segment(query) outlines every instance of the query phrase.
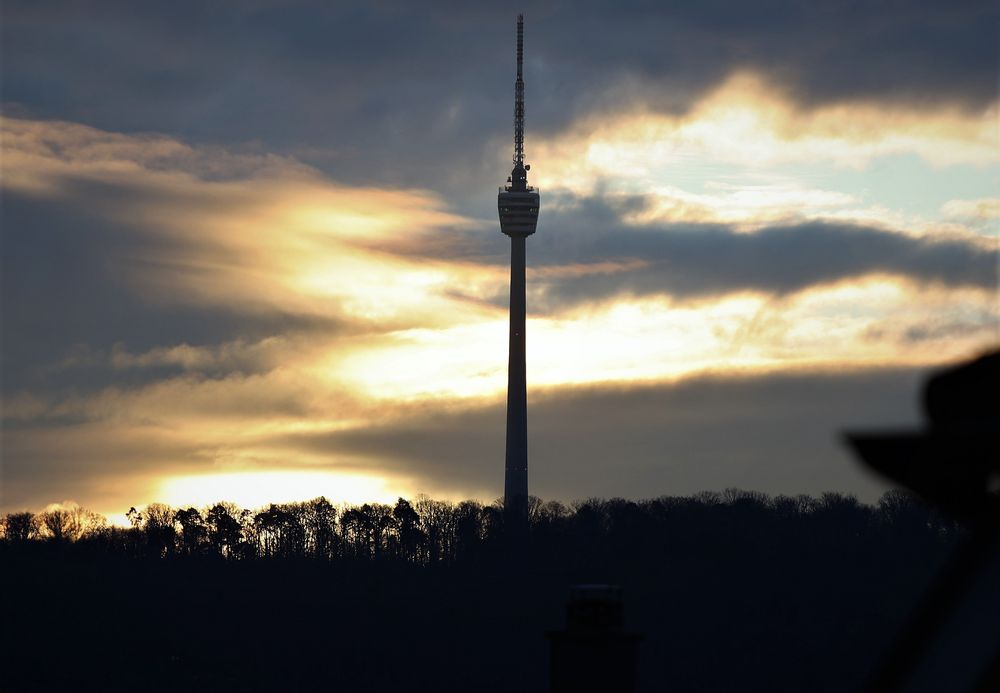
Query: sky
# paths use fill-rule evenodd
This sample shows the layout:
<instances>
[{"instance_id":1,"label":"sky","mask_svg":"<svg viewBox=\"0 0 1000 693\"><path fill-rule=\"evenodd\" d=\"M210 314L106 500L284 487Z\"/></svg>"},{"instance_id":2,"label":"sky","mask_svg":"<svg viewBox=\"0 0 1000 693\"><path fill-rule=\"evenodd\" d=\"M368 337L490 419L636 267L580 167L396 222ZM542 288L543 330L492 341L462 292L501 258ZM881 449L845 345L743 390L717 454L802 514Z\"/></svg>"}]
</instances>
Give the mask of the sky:
<instances>
[{"instance_id":1,"label":"sky","mask_svg":"<svg viewBox=\"0 0 1000 693\"><path fill-rule=\"evenodd\" d=\"M0 333L2 337L2 512L74 502L114 517L153 501L197 506L228 498L249 507L326 495L337 502L390 501L401 495L490 501L502 495L509 243L498 229L495 193L511 171L515 12L501 3L316 2L8 2L2 8ZM531 493L547 499L646 498L736 487L780 494L843 492L871 503L888 487L862 470L841 441L844 430L921 427L920 390L929 373L1000 346L1000 111L996 4L990 2L708 1L696 2L535 2L525 7L526 157L542 198L537 234L528 240L529 481Z\"/></svg>"}]
</instances>

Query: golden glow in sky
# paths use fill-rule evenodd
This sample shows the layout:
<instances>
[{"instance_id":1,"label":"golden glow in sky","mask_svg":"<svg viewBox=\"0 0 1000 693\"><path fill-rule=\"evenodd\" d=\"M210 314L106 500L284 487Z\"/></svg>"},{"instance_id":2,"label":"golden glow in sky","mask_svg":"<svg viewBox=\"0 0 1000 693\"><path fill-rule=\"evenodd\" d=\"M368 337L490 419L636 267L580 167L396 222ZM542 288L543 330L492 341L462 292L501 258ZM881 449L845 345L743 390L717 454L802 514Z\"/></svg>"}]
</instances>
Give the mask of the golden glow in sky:
<instances>
[{"instance_id":1,"label":"golden glow in sky","mask_svg":"<svg viewBox=\"0 0 1000 693\"><path fill-rule=\"evenodd\" d=\"M211 306L251 321L278 314L271 331L212 344L193 343L184 335L149 349L118 342L108 352L81 347L50 366L54 374L99 364L122 378L88 395L16 392L4 403L7 418L36 425L6 432L6 450L56 461L93 456L131 480L99 509L158 501L185 506L231 500L247 507L324 495L335 502L388 501L419 491L448 495L447 479L411 479L402 462L366 452L295 448L290 437L364 430L371 424L404 419L431 402L458 408L502 401L506 380L506 268L502 263L404 252L422 238L477 242L478 234L500 234L495 222L456 213L436 192L342 185L291 158L198 148L167 137L115 134L71 123L3 119L4 188L53 204L73 204L73 182L99 183L121 192L116 201L90 212L110 223L136 223L156 252L136 246L114 266L123 289L157 309ZM995 107L980 115L944 109L928 113L850 104L803 111L753 75L734 76L683 116L656 115L638 107L598 121L583 119L558 137L531 143L532 172L543 193L538 237L573 196L644 194L650 203L622 213L622 223L638 229L664 222L727 223L748 234L776 221L844 219L903 234L959 239L994 250L998 200L979 189L997 179L1000 155ZM696 297L619 293L571 305L545 305L537 286L556 276L628 273L644 265L644 259L531 267L534 240L529 243L528 381L531 388L551 390L588 384L674 381L694 374L944 363L1000 342L996 291L875 273L811 286L784 296L743 289ZM943 191L965 170L978 172L967 193L939 200L932 210L893 202L892 192L857 183L877 163L899 156L914 157L907 177Z\"/></svg>"},{"instance_id":2,"label":"golden glow in sky","mask_svg":"<svg viewBox=\"0 0 1000 693\"><path fill-rule=\"evenodd\" d=\"M207 506L223 499L247 508L263 507L271 503L297 502L324 496L334 504L359 504L367 502L392 503L399 497L411 497L411 486L377 476L323 471L260 471L256 472L238 472L171 477L163 480L157 494L161 501L173 506Z\"/></svg>"}]
</instances>

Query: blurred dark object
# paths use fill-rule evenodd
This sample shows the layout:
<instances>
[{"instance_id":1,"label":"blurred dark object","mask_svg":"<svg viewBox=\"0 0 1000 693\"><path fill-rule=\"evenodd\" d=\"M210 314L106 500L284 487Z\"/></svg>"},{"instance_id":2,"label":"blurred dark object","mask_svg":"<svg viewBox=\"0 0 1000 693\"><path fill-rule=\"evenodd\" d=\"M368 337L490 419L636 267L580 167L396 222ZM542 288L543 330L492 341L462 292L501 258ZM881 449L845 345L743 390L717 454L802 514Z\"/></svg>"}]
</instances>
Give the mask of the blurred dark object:
<instances>
[{"instance_id":1,"label":"blurred dark object","mask_svg":"<svg viewBox=\"0 0 1000 693\"><path fill-rule=\"evenodd\" d=\"M621 587L611 585L578 585L571 588L567 610L566 629L562 631L551 631L546 634L550 642L550 690L554 693L618 692L631 693L636 690L637 672L637 647L642 635L623 631L624 611Z\"/></svg>"},{"instance_id":2,"label":"blurred dark object","mask_svg":"<svg viewBox=\"0 0 1000 693\"><path fill-rule=\"evenodd\" d=\"M936 375L929 380L924 390L924 408L931 426L925 431L880 433L848 434L848 441L864 462L878 473L908 488L942 511L973 528L998 524L1000 517L1000 442L1000 352L994 352L969 363Z\"/></svg>"},{"instance_id":3,"label":"blurred dark object","mask_svg":"<svg viewBox=\"0 0 1000 693\"><path fill-rule=\"evenodd\" d=\"M1000 535L1000 383L1000 350L931 377L924 389L924 409L930 424L925 431L847 434L847 440L868 467L919 495L930 505L965 525L970 530L967 538L938 577L869 680L867 690L882 692L902 690L926 655L937 637L996 552ZM1000 672L1000 652L996 652L986 667L980 686L986 691Z\"/></svg>"},{"instance_id":4,"label":"blurred dark object","mask_svg":"<svg viewBox=\"0 0 1000 693\"><path fill-rule=\"evenodd\" d=\"M924 401L925 411L933 427L944 431L969 434L992 432L996 436L1000 422L1000 351L980 357L975 361L941 373L931 378L925 388Z\"/></svg>"}]
</instances>

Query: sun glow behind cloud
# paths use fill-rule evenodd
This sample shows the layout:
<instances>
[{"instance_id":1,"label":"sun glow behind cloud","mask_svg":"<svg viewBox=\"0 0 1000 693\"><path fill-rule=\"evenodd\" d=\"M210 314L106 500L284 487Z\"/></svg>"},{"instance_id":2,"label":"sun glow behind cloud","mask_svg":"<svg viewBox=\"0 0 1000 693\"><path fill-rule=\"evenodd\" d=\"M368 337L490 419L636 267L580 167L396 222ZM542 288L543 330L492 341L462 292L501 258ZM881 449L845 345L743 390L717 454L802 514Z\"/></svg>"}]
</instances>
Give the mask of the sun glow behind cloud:
<instances>
[{"instance_id":1,"label":"sun glow behind cloud","mask_svg":"<svg viewBox=\"0 0 1000 693\"><path fill-rule=\"evenodd\" d=\"M257 508L271 503L300 502L323 496L333 503L361 504L367 502L389 503L401 496L412 496L412 486L380 475L368 475L322 471L255 471L193 475L167 478L160 485L156 498L174 507L205 506L222 500L231 501L245 508Z\"/></svg>"},{"instance_id":2,"label":"sun glow behind cloud","mask_svg":"<svg viewBox=\"0 0 1000 693\"><path fill-rule=\"evenodd\" d=\"M751 293L690 304L677 304L662 298L621 299L599 308L588 307L560 317L528 319L528 384L542 387L603 382L633 382L672 379L704 371L730 371L781 367L856 365L890 362L920 364L931 358L944 360L960 358L978 343L986 345L1000 334L988 324L990 308L978 291L965 291L968 325L982 327L958 339L932 340L933 346L916 342L909 344L872 337L890 315L895 326L924 324L955 304L956 294L949 299L933 291L923 291L924 303L914 303L910 284L891 277L875 277L866 281L816 289L782 301ZM501 396L506 386L506 321L497 320L434 330L406 330L366 343L365 348L331 358L328 374L332 381L349 383L352 390L376 399L397 400L405 399Z\"/></svg>"},{"instance_id":3,"label":"sun glow behind cloud","mask_svg":"<svg viewBox=\"0 0 1000 693\"><path fill-rule=\"evenodd\" d=\"M996 168L1000 163L1000 115L996 102L982 113L967 113L946 104L931 113L862 103L833 104L808 110L795 106L782 91L753 73L735 73L685 114L674 116L653 112L637 106L616 114L584 119L558 137L532 144L532 159L538 172L536 180L543 190L567 189L581 195L600 191L650 195L656 201L636 220L726 221L751 226L788 217L836 214L842 218L900 220L891 207L879 207L877 190L844 191L815 186L835 171L861 172L878 161L897 156L914 156L934 169L968 165L996 179ZM911 179L914 191L923 187L919 176Z\"/></svg>"},{"instance_id":4,"label":"sun glow behind cloud","mask_svg":"<svg viewBox=\"0 0 1000 693\"><path fill-rule=\"evenodd\" d=\"M499 230L454 213L434 191L345 186L290 158L244 155L186 145L166 137L117 135L73 124L4 119L5 188L56 204L80 204L74 183L98 184L116 192L114 199L85 209L105 221L133 225L130 232L156 242L152 250L139 246L116 262L125 288L155 308L205 305L247 318L290 315L301 321L264 335L205 345L191 343L186 335L146 350L127 344L66 355L51 371L63 373L100 363L122 378L88 395L20 393L5 403L7 417L27 422L83 421L78 427L44 427L45 439L17 432L18 444L59 460L75 459L84 438L98 464L104 435L132 441L116 462L122 469L144 440L160 450L151 469L135 472L135 489L150 488L149 498L121 497L125 505L157 500L195 506L226 498L248 506L324 495L338 501L388 499L424 488L446 496L447 479L410 480L401 461L327 448L298 449L287 441L296 434L322 435L354 430L406 416L427 403L459 408L502 399L506 381L506 310L497 298L506 292L507 269L490 262L398 252L416 239L473 239ZM666 221L727 222L750 234L775 219L859 218L901 232L940 233L939 219L899 225L918 216L855 191L826 186L821 176L792 177L786 167L805 164L853 170L904 151L936 166L971 165L995 175L998 145L989 118L945 111L924 115L854 105L801 112L768 87L742 75L730 80L683 117L624 111L598 125L585 119L549 142L533 141L531 150L544 198L539 237L560 206L560 191L609 200L641 193L649 203L622 211L620 222L639 228ZM618 294L567 306L545 305L544 285L555 278L631 272L645 267L646 259L610 260L529 268L528 378L533 391L591 384L671 381L706 372L721 373L938 363L965 356L998 340L996 297L980 289L925 285L897 276L872 275L812 286L784 297L740 289L706 297ZM949 233L975 235L983 230L962 220L989 217L996 201L973 193L939 206L951 219Z\"/></svg>"}]
</instances>

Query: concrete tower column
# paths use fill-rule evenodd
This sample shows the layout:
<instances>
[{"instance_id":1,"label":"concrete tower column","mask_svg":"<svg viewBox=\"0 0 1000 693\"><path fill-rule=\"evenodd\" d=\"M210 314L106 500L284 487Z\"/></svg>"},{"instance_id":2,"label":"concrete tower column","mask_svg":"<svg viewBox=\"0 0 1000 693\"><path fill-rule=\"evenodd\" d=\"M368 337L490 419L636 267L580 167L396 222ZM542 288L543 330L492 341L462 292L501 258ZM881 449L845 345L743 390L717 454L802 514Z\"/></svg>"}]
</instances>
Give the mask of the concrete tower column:
<instances>
[{"instance_id":1,"label":"concrete tower column","mask_svg":"<svg viewBox=\"0 0 1000 693\"><path fill-rule=\"evenodd\" d=\"M498 209L501 231L511 239L511 275L506 452L505 469L504 522L509 536L524 536L528 527L527 429L525 322L525 254L526 238L535 233L539 210L540 196L536 189L528 185L527 176L530 167L524 161L523 16L518 15L514 117L514 145L513 168L506 184L498 190Z\"/></svg>"},{"instance_id":2,"label":"concrete tower column","mask_svg":"<svg viewBox=\"0 0 1000 693\"><path fill-rule=\"evenodd\" d=\"M526 306L525 297L525 236L511 236L511 267L509 345L505 485L505 521L512 532L522 532L526 530L528 495L527 460L526 348L525 341Z\"/></svg>"}]
</instances>

